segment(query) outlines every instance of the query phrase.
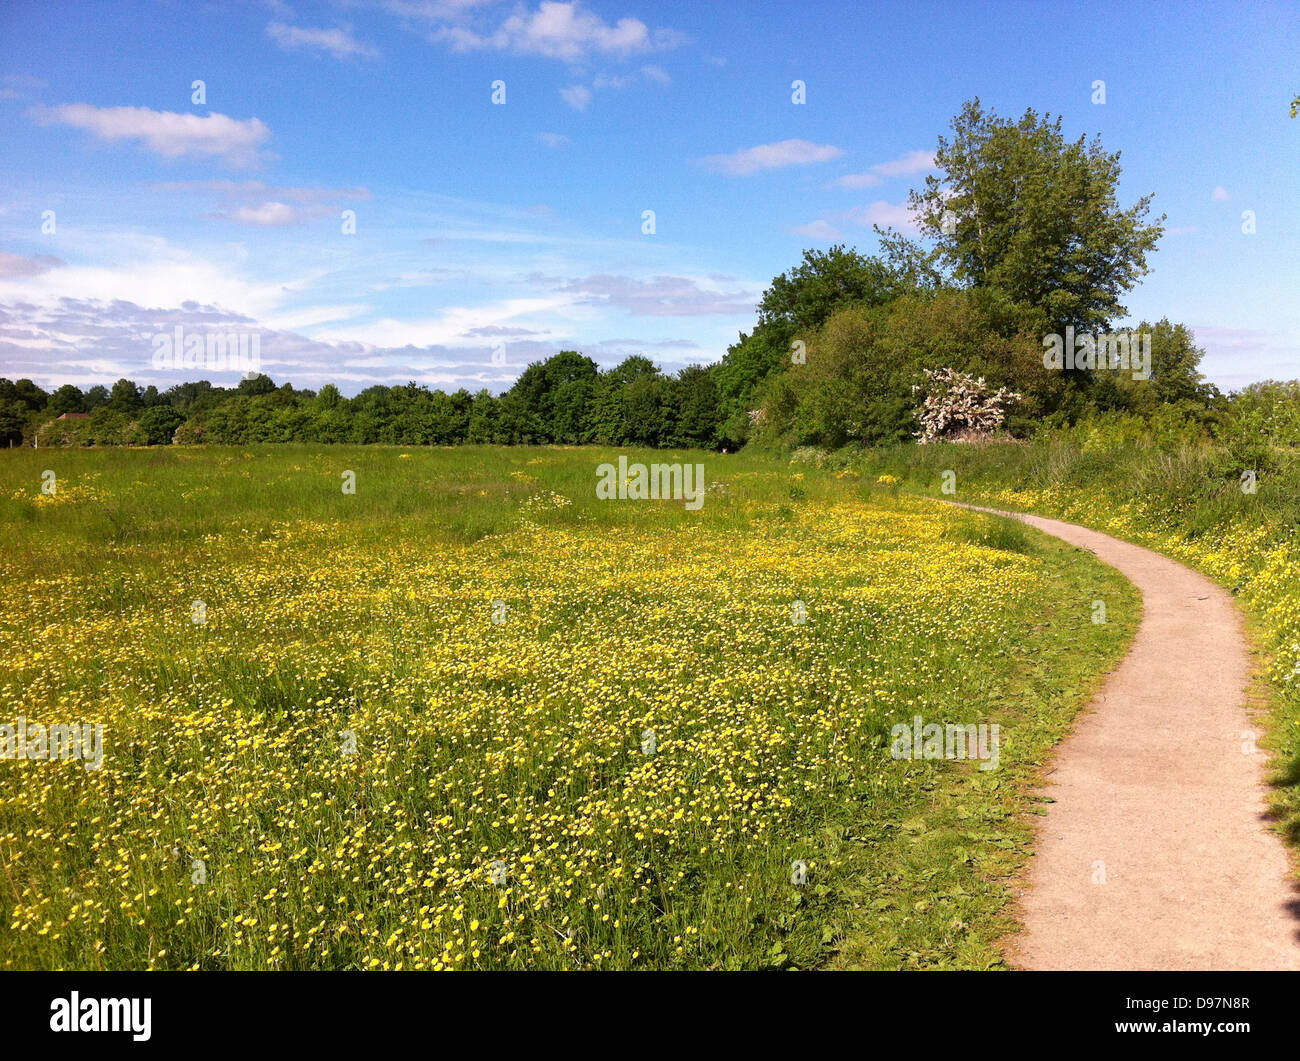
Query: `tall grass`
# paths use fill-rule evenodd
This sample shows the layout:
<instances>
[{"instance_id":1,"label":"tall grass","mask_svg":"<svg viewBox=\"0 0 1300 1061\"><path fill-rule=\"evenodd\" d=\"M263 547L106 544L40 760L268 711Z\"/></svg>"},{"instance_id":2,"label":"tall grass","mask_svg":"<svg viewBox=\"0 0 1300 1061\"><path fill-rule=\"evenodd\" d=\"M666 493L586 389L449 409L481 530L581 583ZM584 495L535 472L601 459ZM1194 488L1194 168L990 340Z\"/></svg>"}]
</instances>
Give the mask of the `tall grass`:
<instances>
[{"instance_id":1,"label":"tall grass","mask_svg":"<svg viewBox=\"0 0 1300 1061\"><path fill-rule=\"evenodd\" d=\"M856 474L745 455L628 453L629 460L703 463L708 494L698 513L677 502L607 502L595 498L595 466L619 454L599 449L461 447L449 450L282 447L0 453L0 517L7 531L0 604L0 700L14 717L104 723L107 757L98 773L71 762L0 763L0 965L21 968L535 968L984 967L999 964L998 938L1009 929L1006 880L1027 854L1031 786L1047 753L1137 621L1132 587L1090 559L994 519L900 496ZM961 761L897 761L888 754L890 727L919 713L934 720L1001 724L1001 767L992 775ZM1089 602L1110 601L1110 629L1091 624ZM55 471L56 493L40 494L43 471ZM791 882L793 861L808 865L807 883ZM341 492L345 471L355 472L356 494Z\"/></svg>"}]
</instances>

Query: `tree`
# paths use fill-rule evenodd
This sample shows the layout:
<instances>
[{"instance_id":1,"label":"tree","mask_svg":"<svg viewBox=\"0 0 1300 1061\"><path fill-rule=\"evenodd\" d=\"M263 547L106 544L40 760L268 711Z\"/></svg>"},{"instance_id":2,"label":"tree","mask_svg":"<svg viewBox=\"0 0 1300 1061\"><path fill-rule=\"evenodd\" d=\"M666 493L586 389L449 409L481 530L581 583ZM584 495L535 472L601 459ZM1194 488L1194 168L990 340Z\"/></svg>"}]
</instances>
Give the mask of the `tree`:
<instances>
[{"instance_id":1,"label":"tree","mask_svg":"<svg viewBox=\"0 0 1300 1061\"><path fill-rule=\"evenodd\" d=\"M164 445L171 444L175 432L186 419L180 412L167 405L157 405L145 410L139 419L138 423L148 445Z\"/></svg>"},{"instance_id":2,"label":"tree","mask_svg":"<svg viewBox=\"0 0 1300 1061\"><path fill-rule=\"evenodd\" d=\"M784 371L791 362L791 348L788 325L771 325L757 329L752 335L740 334L738 341L729 348L725 357L711 369L717 395L719 444L728 447L743 446L750 433L750 411L755 408L757 390L767 379Z\"/></svg>"},{"instance_id":3,"label":"tree","mask_svg":"<svg viewBox=\"0 0 1300 1061\"><path fill-rule=\"evenodd\" d=\"M804 250L802 264L774 278L759 304L759 325L787 324L791 333L801 330L809 331L818 327L838 308L845 305L881 305L903 292L897 275L881 260L860 255L856 250L846 250L843 244L836 244L824 252L813 249Z\"/></svg>"},{"instance_id":4,"label":"tree","mask_svg":"<svg viewBox=\"0 0 1300 1061\"><path fill-rule=\"evenodd\" d=\"M215 388L208 380L180 383L168 389L163 396L168 403L187 415L202 410L214 408L227 393L224 388Z\"/></svg>"},{"instance_id":5,"label":"tree","mask_svg":"<svg viewBox=\"0 0 1300 1061\"><path fill-rule=\"evenodd\" d=\"M48 401L49 395L31 380L25 378L19 380L15 383L7 379L0 379L0 400L19 401L30 411L39 411L45 408Z\"/></svg>"},{"instance_id":6,"label":"tree","mask_svg":"<svg viewBox=\"0 0 1300 1061\"><path fill-rule=\"evenodd\" d=\"M18 445L23 441L27 415L29 411L23 403L14 399L0 398L0 444L5 446Z\"/></svg>"},{"instance_id":7,"label":"tree","mask_svg":"<svg viewBox=\"0 0 1300 1061\"><path fill-rule=\"evenodd\" d=\"M125 379L120 379L112 386L107 407L112 411L132 416L143 408L143 400L140 388L132 381Z\"/></svg>"},{"instance_id":8,"label":"tree","mask_svg":"<svg viewBox=\"0 0 1300 1061\"><path fill-rule=\"evenodd\" d=\"M78 421L73 430L83 430L80 425L86 425L85 434L80 436L89 444L100 445L139 445L145 442L145 434L128 414L108 406L97 409L91 416L89 421Z\"/></svg>"},{"instance_id":9,"label":"tree","mask_svg":"<svg viewBox=\"0 0 1300 1061\"><path fill-rule=\"evenodd\" d=\"M495 441L498 425L498 401L488 390L482 389L473 396L472 409L468 424L466 441L472 444L486 444Z\"/></svg>"},{"instance_id":10,"label":"tree","mask_svg":"<svg viewBox=\"0 0 1300 1061\"><path fill-rule=\"evenodd\" d=\"M524 417L528 435L536 440L575 443L581 441L587 406L594 391L599 369L595 361L574 351L562 351L543 362L534 362L525 369L509 392L518 402L519 413Z\"/></svg>"},{"instance_id":11,"label":"tree","mask_svg":"<svg viewBox=\"0 0 1300 1061\"><path fill-rule=\"evenodd\" d=\"M742 445L751 432L751 414L757 404L756 395L762 383L793 365L796 339L806 347L813 333L841 307L884 305L903 294L929 286L930 282L894 248L891 262L863 255L838 243L825 251L806 249L799 265L774 278L760 300L758 324L751 335L742 334L713 371L717 394L720 445Z\"/></svg>"},{"instance_id":12,"label":"tree","mask_svg":"<svg viewBox=\"0 0 1300 1061\"><path fill-rule=\"evenodd\" d=\"M269 376L260 373L251 377L240 379L236 389L239 394L253 396L268 394L276 390L276 386Z\"/></svg>"},{"instance_id":13,"label":"tree","mask_svg":"<svg viewBox=\"0 0 1300 1061\"><path fill-rule=\"evenodd\" d=\"M1125 411L1148 417L1154 416L1161 405L1194 405L1205 407L1211 402L1215 390L1198 371L1204 351L1196 346L1193 334L1185 325L1171 323L1166 317L1153 325L1145 321L1131 330L1134 359L1139 345L1144 351L1147 345L1139 340L1142 335L1149 335L1150 354L1149 379L1134 379L1134 370L1097 370L1090 397L1098 409Z\"/></svg>"},{"instance_id":14,"label":"tree","mask_svg":"<svg viewBox=\"0 0 1300 1061\"><path fill-rule=\"evenodd\" d=\"M671 382L657 371L643 374L631 380L622 390L624 414L623 440L638 445L655 447L667 444L673 428Z\"/></svg>"},{"instance_id":15,"label":"tree","mask_svg":"<svg viewBox=\"0 0 1300 1061\"><path fill-rule=\"evenodd\" d=\"M71 384L63 384L51 395L46 408L49 413L56 417L68 412L77 413L87 412L85 397L79 388Z\"/></svg>"},{"instance_id":16,"label":"tree","mask_svg":"<svg viewBox=\"0 0 1300 1061\"><path fill-rule=\"evenodd\" d=\"M1121 155L1104 153L1099 140L1066 142L1060 117L1053 121L1030 110L1016 123L984 110L978 98L966 104L952 123L952 140L940 136L934 159L939 176L927 176L924 191L912 191L909 202L924 237L934 240L937 261L956 285L1001 287L1014 301L1041 308L1054 325L1093 331L1127 312L1119 299L1148 271L1146 259L1162 233L1163 214L1152 225L1144 222L1153 196L1148 195L1122 210L1116 197ZM897 249L902 247L897 233L885 232Z\"/></svg>"},{"instance_id":17,"label":"tree","mask_svg":"<svg viewBox=\"0 0 1300 1061\"><path fill-rule=\"evenodd\" d=\"M336 409L345 400L338 389L334 384L330 383L324 385L314 399L315 408L320 412L324 412Z\"/></svg>"},{"instance_id":18,"label":"tree","mask_svg":"<svg viewBox=\"0 0 1300 1061\"><path fill-rule=\"evenodd\" d=\"M671 440L672 445L706 448L714 446L718 427L717 394L713 376L708 369L694 365L681 370L674 381L673 396L675 428Z\"/></svg>"},{"instance_id":19,"label":"tree","mask_svg":"<svg viewBox=\"0 0 1300 1061\"><path fill-rule=\"evenodd\" d=\"M593 387L584 421L583 440L606 445L627 444L660 445L671 430L671 412L670 383L651 360L641 355L633 355L614 368L600 374Z\"/></svg>"}]
</instances>

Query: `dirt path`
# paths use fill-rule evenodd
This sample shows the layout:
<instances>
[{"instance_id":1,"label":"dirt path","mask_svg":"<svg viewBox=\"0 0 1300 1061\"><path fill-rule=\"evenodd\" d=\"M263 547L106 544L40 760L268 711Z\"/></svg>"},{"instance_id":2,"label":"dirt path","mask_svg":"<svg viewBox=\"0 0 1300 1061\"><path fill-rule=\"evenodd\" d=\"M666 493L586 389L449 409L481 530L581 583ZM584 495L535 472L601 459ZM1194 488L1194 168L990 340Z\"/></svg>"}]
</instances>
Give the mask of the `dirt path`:
<instances>
[{"instance_id":1,"label":"dirt path","mask_svg":"<svg viewBox=\"0 0 1300 1061\"><path fill-rule=\"evenodd\" d=\"M1057 802L1047 805L1017 915L1025 930L1005 944L1010 962L1031 969L1300 969L1300 889L1290 882L1287 854L1266 821L1265 755L1243 753L1244 734L1262 730L1247 714L1245 690L1252 669L1241 616L1230 594L1203 576L1154 552L1081 527L1041 517L1004 513L1095 554L1136 584L1144 599L1144 615L1130 650L1057 750L1045 792Z\"/></svg>"}]
</instances>

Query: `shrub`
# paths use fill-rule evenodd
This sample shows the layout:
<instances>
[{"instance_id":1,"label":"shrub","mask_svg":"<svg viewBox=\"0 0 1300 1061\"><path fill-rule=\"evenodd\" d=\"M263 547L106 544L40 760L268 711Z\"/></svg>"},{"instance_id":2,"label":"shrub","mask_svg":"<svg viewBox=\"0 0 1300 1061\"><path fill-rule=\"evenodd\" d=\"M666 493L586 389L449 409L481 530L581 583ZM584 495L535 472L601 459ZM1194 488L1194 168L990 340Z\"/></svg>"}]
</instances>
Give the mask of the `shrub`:
<instances>
[{"instance_id":1,"label":"shrub","mask_svg":"<svg viewBox=\"0 0 1300 1061\"><path fill-rule=\"evenodd\" d=\"M926 397L917 413L922 429L917 435L922 444L943 440L964 441L993 436L1004 423L1008 408L1023 396L1004 387L993 393L983 377L973 377L950 368L924 369Z\"/></svg>"}]
</instances>

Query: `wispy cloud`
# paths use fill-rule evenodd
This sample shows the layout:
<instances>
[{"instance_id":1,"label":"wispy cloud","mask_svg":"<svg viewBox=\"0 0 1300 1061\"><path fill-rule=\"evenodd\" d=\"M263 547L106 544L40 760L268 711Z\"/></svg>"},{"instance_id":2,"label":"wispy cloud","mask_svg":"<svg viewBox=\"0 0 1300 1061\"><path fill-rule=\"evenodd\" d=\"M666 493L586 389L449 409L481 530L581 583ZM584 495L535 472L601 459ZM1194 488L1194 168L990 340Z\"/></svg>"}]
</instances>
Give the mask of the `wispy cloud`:
<instances>
[{"instance_id":1,"label":"wispy cloud","mask_svg":"<svg viewBox=\"0 0 1300 1061\"><path fill-rule=\"evenodd\" d=\"M708 156L700 161L707 166L731 176L744 176L768 169L825 162L842 156L843 150L832 145L819 145L803 139L790 139L774 143L738 150L730 154Z\"/></svg>"},{"instance_id":2,"label":"wispy cloud","mask_svg":"<svg viewBox=\"0 0 1300 1061\"><path fill-rule=\"evenodd\" d=\"M295 224L305 220L303 212L283 202L271 201L251 206L241 206L225 214L217 214L212 216L258 227L280 227Z\"/></svg>"},{"instance_id":3,"label":"wispy cloud","mask_svg":"<svg viewBox=\"0 0 1300 1061\"><path fill-rule=\"evenodd\" d=\"M573 108L580 111L584 111L590 106L593 96L592 90L581 84L576 84L559 90L561 97Z\"/></svg>"},{"instance_id":4,"label":"wispy cloud","mask_svg":"<svg viewBox=\"0 0 1300 1061\"><path fill-rule=\"evenodd\" d=\"M143 107L120 106L102 108L83 102L50 107L37 107L31 113L40 125L64 125L85 130L104 142L140 141L145 149L166 158L195 157L219 158L233 166L254 165L258 160L258 151L271 137L270 129L257 118L239 120L217 113L206 115L158 111Z\"/></svg>"},{"instance_id":5,"label":"wispy cloud","mask_svg":"<svg viewBox=\"0 0 1300 1061\"><path fill-rule=\"evenodd\" d=\"M890 203L884 200L877 200L867 205L831 212L826 218L818 219L803 225L793 226L792 232L820 241L832 241L842 238L842 232L836 225L850 224L865 227L877 225L887 228L893 227L905 232L916 233L918 229L915 217L907 203Z\"/></svg>"},{"instance_id":6,"label":"wispy cloud","mask_svg":"<svg viewBox=\"0 0 1300 1061\"><path fill-rule=\"evenodd\" d=\"M219 179L155 183L151 186L160 191L176 193L203 192L219 195L222 207L202 217L258 227L283 227L334 214L342 203L370 200L370 191L363 186L336 189L293 186L275 186L256 181L237 182Z\"/></svg>"},{"instance_id":7,"label":"wispy cloud","mask_svg":"<svg viewBox=\"0 0 1300 1061\"><path fill-rule=\"evenodd\" d=\"M594 90L621 90L647 81L651 81L661 86L669 86L672 82L671 76L658 65L643 65L637 73L614 75L605 74L597 75L593 80L590 87L579 84L573 85L561 90L561 95L572 107L584 112L594 99Z\"/></svg>"},{"instance_id":8,"label":"wispy cloud","mask_svg":"<svg viewBox=\"0 0 1300 1061\"><path fill-rule=\"evenodd\" d=\"M551 132L539 132L536 137L538 141L548 148L555 149L572 144L571 138L564 135Z\"/></svg>"},{"instance_id":9,"label":"wispy cloud","mask_svg":"<svg viewBox=\"0 0 1300 1061\"><path fill-rule=\"evenodd\" d=\"M358 342L368 347L372 346L393 348L408 346L420 347L455 344L482 338L482 329L490 327L528 327L521 323L506 323L545 314L561 312L573 301L568 297L524 297L508 299L476 306L448 306L435 317L424 319L401 319L389 318L320 331L316 337L327 342ZM548 328L534 324L529 330L536 334L551 334Z\"/></svg>"},{"instance_id":10,"label":"wispy cloud","mask_svg":"<svg viewBox=\"0 0 1300 1061\"><path fill-rule=\"evenodd\" d=\"M268 185L258 181L245 181L239 182L223 179L191 180L190 181L158 182L151 185L155 189L169 192L204 191L218 194L228 199L251 201L273 198L293 202L309 203L348 200L369 200L371 196L369 189L363 186L340 188L330 188Z\"/></svg>"},{"instance_id":11,"label":"wispy cloud","mask_svg":"<svg viewBox=\"0 0 1300 1061\"><path fill-rule=\"evenodd\" d=\"M557 290L580 297L579 303L616 306L638 316L688 316L712 314L740 314L752 312L757 300L756 292L714 290L703 287L694 278L663 275L640 279L619 275L599 274L570 280L561 284Z\"/></svg>"},{"instance_id":12,"label":"wispy cloud","mask_svg":"<svg viewBox=\"0 0 1300 1061\"><path fill-rule=\"evenodd\" d=\"M338 59L344 59L352 57L377 58L380 54L378 50L357 40L353 35L350 27L344 27L328 29L322 28L297 27L280 22L272 22L267 27L267 34L279 43L286 50L304 49L319 53L327 53Z\"/></svg>"},{"instance_id":13,"label":"wispy cloud","mask_svg":"<svg viewBox=\"0 0 1300 1061\"><path fill-rule=\"evenodd\" d=\"M580 3L544 0L535 11L521 11L510 16L494 31L481 33L462 25L444 25L432 33L433 40L447 42L457 51L488 49L543 56L574 63L594 54L625 56L671 49L686 43L686 35L670 29L652 30L637 18L625 17L610 25L598 15L582 8ZM431 13L425 17L443 18L453 14L436 15Z\"/></svg>"},{"instance_id":14,"label":"wispy cloud","mask_svg":"<svg viewBox=\"0 0 1300 1061\"><path fill-rule=\"evenodd\" d=\"M1225 201L1229 201L1231 197L1227 190L1221 186L1216 186L1213 190L1211 195L1212 201L1220 202Z\"/></svg>"},{"instance_id":15,"label":"wispy cloud","mask_svg":"<svg viewBox=\"0 0 1300 1061\"><path fill-rule=\"evenodd\" d=\"M932 152L923 150L914 150L896 159L874 165L866 172L844 175L831 182L831 186L847 189L861 189L880 185L888 178L913 175L934 170L934 157Z\"/></svg>"},{"instance_id":16,"label":"wispy cloud","mask_svg":"<svg viewBox=\"0 0 1300 1061\"><path fill-rule=\"evenodd\" d=\"M885 177L894 177L912 175L934 169L935 163L933 152L924 150L913 150L897 159L879 164L872 169Z\"/></svg>"},{"instance_id":17,"label":"wispy cloud","mask_svg":"<svg viewBox=\"0 0 1300 1061\"><path fill-rule=\"evenodd\" d=\"M35 276L45 273L64 264L63 260L51 255L22 256L0 251L0 278Z\"/></svg>"},{"instance_id":18,"label":"wispy cloud","mask_svg":"<svg viewBox=\"0 0 1300 1061\"><path fill-rule=\"evenodd\" d=\"M792 232L817 240L829 242L841 238L842 233L825 220L818 220L804 225L793 226Z\"/></svg>"},{"instance_id":19,"label":"wispy cloud","mask_svg":"<svg viewBox=\"0 0 1300 1061\"><path fill-rule=\"evenodd\" d=\"M916 219L906 202L895 204L882 200L877 200L868 205L855 207L843 212L842 216L844 220L864 226L879 225L883 227L895 227L905 231L917 231Z\"/></svg>"},{"instance_id":20,"label":"wispy cloud","mask_svg":"<svg viewBox=\"0 0 1300 1061\"><path fill-rule=\"evenodd\" d=\"M0 100L16 100L25 98L37 90L44 87L46 83L42 80L33 76L24 74L9 74L0 78Z\"/></svg>"}]
</instances>

